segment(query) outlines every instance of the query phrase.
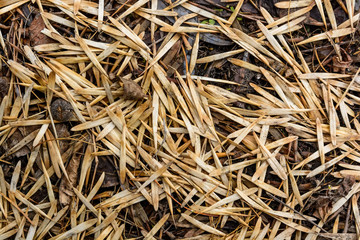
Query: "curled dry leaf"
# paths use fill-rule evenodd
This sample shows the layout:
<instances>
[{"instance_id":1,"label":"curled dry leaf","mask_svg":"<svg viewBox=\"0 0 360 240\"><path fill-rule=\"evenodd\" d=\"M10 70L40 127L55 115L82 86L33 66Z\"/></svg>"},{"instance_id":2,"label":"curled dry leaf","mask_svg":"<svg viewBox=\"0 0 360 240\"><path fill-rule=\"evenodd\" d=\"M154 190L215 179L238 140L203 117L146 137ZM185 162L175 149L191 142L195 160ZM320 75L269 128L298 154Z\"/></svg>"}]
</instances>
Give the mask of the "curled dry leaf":
<instances>
[{"instance_id":1,"label":"curled dry leaf","mask_svg":"<svg viewBox=\"0 0 360 240\"><path fill-rule=\"evenodd\" d=\"M9 86L10 86L9 83L9 79L5 77L0 77L0 101L8 94Z\"/></svg>"},{"instance_id":2,"label":"curled dry leaf","mask_svg":"<svg viewBox=\"0 0 360 240\"><path fill-rule=\"evenodd\" d=\"M52 103L50 108L52 116L54 120L63 121L69 121L73 116L73 109L70 103L60 98L52 102Z\"/></svg>"},{"instance_id":3,"label":"curled dry leaf","mask_svg":"<svg viewBox=\"0 0 360 240\"><path fill-rule=\"evenodd\" d=\"M52 39L45 35L41 32L45 27L45 24L40 14L38 12L34 18L30 26L29 27L29 33L31 46L35 46L45 44L52 43L53 41Z\"/></svg>"},{"instance_id":4,"label":"curled dry leaf","mask_svg":"<svg viewBox=\"0 0 360 240\"><path fill-rule=\"evenodd\" d=\"M5 152L7 152L15 146L27 136L31 133L39 128L38 126L29 126L25 127L20 127L16 130L14 132L1 146ZM32 141L31 141L12 154L9 156L13 158L17 158L25 156L31 153L32 147Z\"/></svg>"},{"instance_id":5,"label":"curled dry leaf","mask_svg":"<svg viewBox=\"0 0 360 240\"><path fill-rule=\"evenodd\" d=\"M343 49L341 49L342 57L341 61L339 58L339 56L335 56L332 58L333 64L333 71L335 72L339 72L343 74L345 74L347 69L349 69L351 66L353 62L353 61L350 55Z\"/></svg>"},{"instance_id":6,"label":"curled dry leaf","mask_svg":"<svg viewBox=\"0 0 360 240\"><path fill-rule=\"evenodd\" d=\"M71 197L74 196L73 187L75 187L77 182L78 174L78 170L80 163L80 158L79 156L75 156L71 158L66 170L69 177L69 181L65 176L62 177L59 190L59 199L60 203L64 206L68 206L69 205L71 201Z\"/></svg>"},{"instance_id":7,"label":"curled dry leaf","mask_svg":"<svg viewBox=\"0 0 360 240\"><path fill-rule=\"evenodd\" d=\"M119 179L116 168L106 157L99 157L98 166L97 164L97 167L95 162L92 163L92 170L91 175L95 174L95 178L96 180L100 178L102 173L105 173L105 177L103 182L102 187L111 187L119 185Z\"/></svg>"},{"instance_id":8,"label":"curled dry leaf","mask_svg":"<svg viewBox=\"0 0 360 240\"><path fill-rule=\"evenodd\" d=\"M19 130L16 130L7 140L2 146L5 151L6 152L19 143L23 138L23 136ZM11 155L14 157L20 157L25 156L30 153L30 150L28 146L25 146Z\"/></svg>"},{"instance_id":9,"label":"curled dry leaf","mask_svg":"<svg viewBox=\"0 0 360 240\"><path fill-rule=\"evenodd\" d=\"M336 193L337 196L346 196L350 191L355 183L355 177L353 176L346 176L341 183L341 184L337 190Z\"/></svg>"},{"instance_id":10,"label":"curled dry leaf","mask_svg":"<svg viewBox=\"0 0 360 240\"><path fill-rule=\"evenodd\" d=\"M354 176L346 176L343 180L338 188L334 191L330 191L330 192L329 196L320 196L318 197L313 201L315 206L315 210L313 214L316 217L320 219L325 220L325 219L332 210L333 206L340 198L345 196L350 192L352 188L355 183L355 179Z\"/></svg>"},{"instance_id":11,"label":"curled dry leaf","mask_svg":"<svg viewBox=\"0 0 360 240\"><path fill-rule=\"evenodd\" d=\"M326 215L331 211L333 203L332 198L323 196L325 197L320 196L322 197L317 198L315 205L316 210L315 211L312 215L320 219L324 220Z\"/></svg>"},{"instance_id":12,"label":"curled dry leaf","mask_svg":"<svg viewBox=\"0 0 360 240\"><path fill-rule=\"evenodd\" d=\"M124 95L125 99L130 100L141 100L146 97L146 94L144 94L141 87L136 83L133 80L129 79L121 78L122 81L124 85Z\"/></svg>"},{"instance_id":13,"label":"curled dry leaf","mask_svg":"<svg viewBox=\"0 0 360 240\"><path fill-rule=\"evenodd\" d=\"M70 142L70 141L65 138L70 138L70 133L67 125L63 123L58 123L60 124L55 124L55 129L58 140L60 153L62 154L68 149Z\"/></svg>"}]
</instances>

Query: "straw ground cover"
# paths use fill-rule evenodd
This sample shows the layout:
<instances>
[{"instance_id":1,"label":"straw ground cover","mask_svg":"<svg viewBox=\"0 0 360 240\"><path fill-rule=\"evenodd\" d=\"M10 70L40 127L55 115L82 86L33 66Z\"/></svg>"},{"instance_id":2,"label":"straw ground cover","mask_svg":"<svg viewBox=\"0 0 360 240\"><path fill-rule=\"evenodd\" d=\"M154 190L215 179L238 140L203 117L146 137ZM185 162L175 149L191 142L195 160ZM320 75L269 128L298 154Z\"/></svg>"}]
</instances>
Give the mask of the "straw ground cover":
<instances>
[{"instance_id":1,"label":"straw ground cover","mask_svg":"<svg viewBox=\"0 0 360 240\"><path fill-rule=\"evenodd\" d=\"M0 239L308 239L357 239L360 235L360 214L358 204L360 188L360 124L358 118L360 82L358 58L358 4L353 0L339 1L322 0L266 1L227 0L219 1L102 0L96 1L72 0L0 0L0 146Z\"/></svg>"}]
</instances>

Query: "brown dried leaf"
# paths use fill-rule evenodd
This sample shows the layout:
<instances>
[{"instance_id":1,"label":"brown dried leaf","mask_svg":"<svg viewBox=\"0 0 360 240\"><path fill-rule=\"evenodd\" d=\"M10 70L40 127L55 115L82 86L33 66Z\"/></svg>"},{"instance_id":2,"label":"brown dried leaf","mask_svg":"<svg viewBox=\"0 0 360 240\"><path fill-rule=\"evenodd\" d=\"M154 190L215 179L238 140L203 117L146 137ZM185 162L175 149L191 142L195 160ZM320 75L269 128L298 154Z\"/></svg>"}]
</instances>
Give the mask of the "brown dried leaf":
<instances>
[{"instance_id":1,"label":"brown dried leaf","mask_svg":"<svg viewBox=\"0 0 360 240\"><path fill-rule=\"evenodd\" d=\"M312 216L314 216L323 220L324 220L326 215L331 211L332 207L332 201L329 197L323 196L325 197L320 196L322 197L317 198L315 204L316 209Z\"/></svg>"},{"instance_id":2,"label":"brown dried leaf","mask_svg":"<svg viewBox=\"0 0 360 240\"><path fill-rule=\"evenodd\" d=\"M27 136L31 133L40 128L38 127L40 126L28 126L26 127L21 127L16 130L15 131L1 146L5 152L7 152L18 144ZM14 152L14 153L9 156L14 157L18 158L25 156L31 152L32 148L32 139L31 142L29 142L25 145L19 149Z\"/></svg>"},{"instance_id":3,"label":"brown dried leaf","mask_svg":"<svg viewBox=\"0 0 360 240\"><path fill-rule=\"evenodd\" d=\"M63 154L68 149L70 142L71 141L64 139L70 137L70 133L68 129L68 125L61 123L57 124L55 124L55 128L56 134L58 138L59 148L61 154Z\"/></svg>"},{"instance_id":4,"label":"brown dried leaf","mask_svg":"<svg viewBox=\"0 0 360 240\"><path fill-rule=\"evenodd\" d=\"M71 197L74 196L73 187L75 187L77 182L78 173L78 169L81 161L79 156L75 156L71 158L69 163L66 169L69 179L69 180L64 177L61 180L59 191L59 200L61 205L65 206L69 205L71 201Z\"/></svg>"},{"instance_id":5,"label":"brown dried leaf","mask_svg":"<svg viewBox=\"0 0 360 240\"><path fill-rule=\"evenodd\" d=\"M348 176L350 175L346 176L345 176L341 184L337 190L337 191L336 195L341 196L346 196L348 193L352 188L355 182L355 177L353 176Z\"/></svg>"},{"instance_id":6,"label":"brown dried leaf","mask_svg":"<svg viewBox=\"0 0 360 240\"><path fill-rule=\"evenodd\" d=\"M23 138L23 136L19 130L16 130L7 140L2 146L6 152L19 143ZM25 156L30 153L30 148L29 150L28 146L24 146L19 150L15 152L12 156L19 158L20 157Z\"/></svg>"},{"instance_id":7,"label":"brown dried leaf","mask_svg":"<svg viewBox=\"0 0 360 240\"><path fill-rule=\"evenodd\" d=\"M0 77L0 102L8 93L9 87L10 87L9 83L10 83L9 79L6 77Z\"/></svg>"},{"instance_id":8,"label":"brown dried leaf","mask_svg":"<svg viewBox=\"0 0 360 240\"><path fill-rule=\"evenodd\" d=\"M338 56L334 56L332 59L333 65L333 71L335 72L339 72L343 74L345 74L347 69L351 67L353 61L350 55L343 49L341 49L342 51L340 52L344 55L342 59L340 60Z\"/></svg>"},{"instance_id":9,"label":"brown dried leaf","mask_svg":"<svg viewBox=\"0 0 360 240\"><path fill-rule=\"evenodd\" d=\"M52 39L45 35L41 32L45 27L45 24L40 14L38 12L34 18L30 26L29 27L30 42L32 47L39 45L51 43L55 42Z\"/></svg>"},{"instance_id":10,"label":"brown dried leaf","mask_svg":"<svg viewBox=\"0 0 360 240\"><path fill-rule=\"evenodd\" d=\"M124 84L124 98L127 100L141 100L146 97L146 94L144 94L141 87L136 83L133 80L129 79L121 78L121 79Z\"/></svg>"}]
</instances>

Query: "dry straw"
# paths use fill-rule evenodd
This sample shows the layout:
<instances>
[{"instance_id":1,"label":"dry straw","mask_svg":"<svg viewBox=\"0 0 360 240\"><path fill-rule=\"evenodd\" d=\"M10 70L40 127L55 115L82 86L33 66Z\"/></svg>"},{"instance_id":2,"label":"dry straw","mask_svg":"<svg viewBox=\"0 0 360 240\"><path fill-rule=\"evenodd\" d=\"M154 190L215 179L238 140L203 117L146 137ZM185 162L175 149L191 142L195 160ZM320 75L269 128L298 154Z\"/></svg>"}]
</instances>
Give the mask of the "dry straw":
<instances>
[{"instance_id":1,"label":"dry straw","mask_svg":"<svg viewBox=\"0 0 360 240\"><path fill-rule=\"evenodd\" d=\"M341 59L340 42L354 36L360 14L355 14L355 0L342 3L349 19L338 25L331 0L309 0L283 1L275 4L276 8L289 10L285 16L274 19L265 8L260 8L256 33L246 33L235 24L245 0L235 1L235 9L227 19L191 1L177 1L160 10L157 0L141 0L130 4L124 1L114 15L106 11L105 1L61 0L0 0L0 15L22 13L21 7L28 3L37 8L44 23L42 31L52 41L31 47L19 41L8 44L9 38L20 38L22 29L16 28L5 37L2 22L0 28L1 60L9 70L9 91L0 100L0 144L5 146L19 132L31 129L18 141L6 149L0 160L0 239L85 239L123 239L141 237L145 239L179 238L176 228L195 229L198 236L188 234L182 239L314 239L321 237L335 239L357 239L360 235L360 215L358 205L360 170L360 126L354 106L360 104L357 72L326 71L321 61L311 68L306 52L313 51L317 43L330 46ZM238 94L227 89L244 86L232 80L195 75L193 70L215 61L224 61L261 76L262 82L250 83L253 93ZM225 35L234 43L234 49L201 58L202 35L206 34ZM312 9L319 9L321 31L295 43L290 41L302 28ZM167 76L166 56L186 51L178 47L181 40L189 51L183 75L175 69L173 79ZM101 171L98 177L93 176L99 161L110 159L118 180L117 187L103 188L108 173ZM327 189L332 207L318 207L318 215L310 216L313 201L325 191L328 177L344 180ZM58 120L50 110L53 99L66 100L74 111L69 119ZM71 146L65 149L61 147L62 135L54 127L63 121L69 121ZM349 208L346 229L352 233L341 232L339 219L346 221L339 211ZM101 32L110 42L86 39ZM215 25L193 22L199 18L214 19ZM243 52L249 53L255 61L236 58ZM179 16L176 6L182 6L188 13ZM128 26L128 17L136 18L136 25ZM307 156L300 146L312 145ZM23 161L13 157L24 150ZM164 36L154 45L155 33ZM149 45L144 41L149 33L153 42ZM158 211L156 222L149 208ZM45 193L41 200L35 200L39 191ZM135 74L140 65L143 71L140 75ZM311 178L317 183L307 187ZM73 35L60 34L65 29ZM175 22L168 21L166 17L174 18Z\"/></svg>"}]
</instances>

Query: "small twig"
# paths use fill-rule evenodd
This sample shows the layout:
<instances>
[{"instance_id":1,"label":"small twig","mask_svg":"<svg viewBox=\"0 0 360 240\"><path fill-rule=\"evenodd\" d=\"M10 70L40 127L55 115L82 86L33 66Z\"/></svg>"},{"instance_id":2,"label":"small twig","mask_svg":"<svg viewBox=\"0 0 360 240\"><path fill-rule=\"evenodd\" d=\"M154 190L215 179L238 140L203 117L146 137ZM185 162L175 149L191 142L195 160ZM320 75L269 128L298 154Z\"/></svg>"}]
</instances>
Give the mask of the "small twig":
<instances>
[{"instance_id":1,"label":"small twig","mask_svg":"<svg viewBox=\"0 0 360 240\"><path fill-rule=\"evenodd\" d=\"M272 198L279 203L280 203L287 207L299 215L307 221L315 226L321 230L327 233L328 233L328 232L313 221L304 216L303 214L291 207L285 203L284 202L273 195L271 193L267 192L268 195Z\"/></svg>"}]
</instances>

